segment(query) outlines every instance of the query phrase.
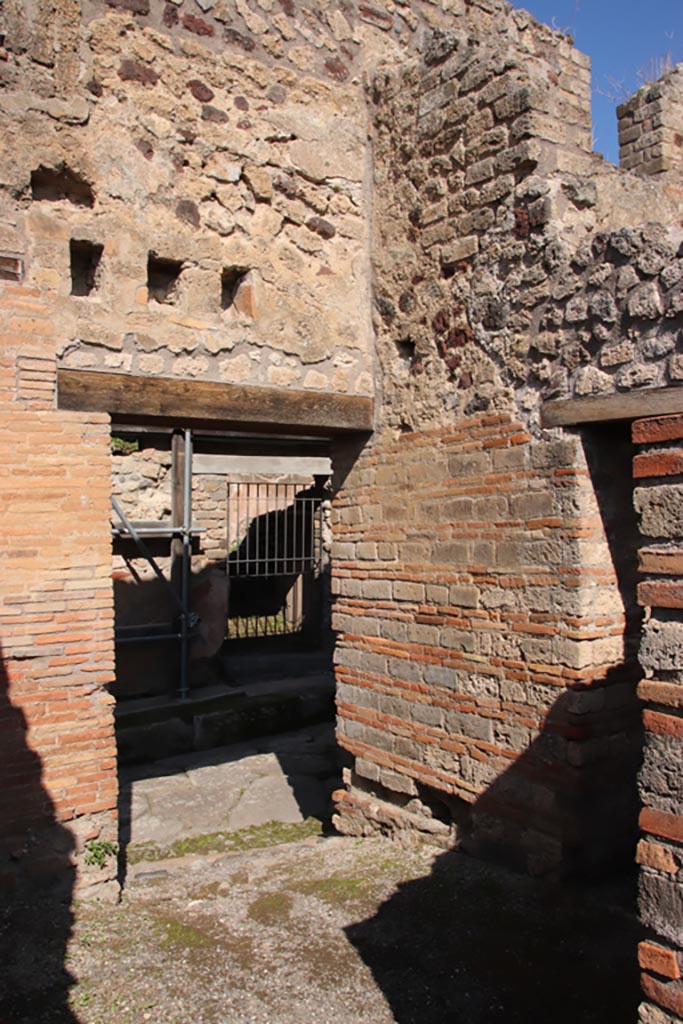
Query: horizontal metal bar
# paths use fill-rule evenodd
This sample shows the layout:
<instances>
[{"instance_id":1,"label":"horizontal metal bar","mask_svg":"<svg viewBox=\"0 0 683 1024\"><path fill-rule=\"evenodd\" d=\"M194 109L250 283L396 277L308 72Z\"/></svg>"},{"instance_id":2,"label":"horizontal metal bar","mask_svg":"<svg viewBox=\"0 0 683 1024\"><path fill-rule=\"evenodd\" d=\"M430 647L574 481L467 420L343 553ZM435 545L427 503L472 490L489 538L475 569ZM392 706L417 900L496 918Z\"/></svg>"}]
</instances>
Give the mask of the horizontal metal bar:
<instances>
[{"instance_id":1,"label":"horizontal metal bar","mask_svg":"<svg viewBox=\"0 0 683 1024\"><path fill-rule=\"evenodd\" d=\"M171 634L148 634L142 635L120 636L115 637L115 644L118 645L159 641L177 640L181 639L181 633L173 633Z\"/></svg>"},{"instance_id":2,"label":"horizontal metal bar","mask_svg":"<svg viewBox=\"0 0 683 1024\"><path fill-rule=\"evenodd\" d=\"M137 624L120 625L116 627L115 632L117 636L126 633L132 633L136 632L142 634L152 633L156 630L160 633L168 632L167 623L157 622L144 622Z\"/></svg>"},{"instance_id":3,"label":"horizontal metal bar","mask_svg":"<svg viewBox=\"0 0 683 1024\"><path fill-rule=\"evenodd\" d=\"M167 537L183 535L186 532L193 535L197 535L207 532L207 528L201 527L193 527L187 531L184 530L183 526L153 528L136 526L135 530L138 536L152 536ZM112 534L118 537L130 537L132 540L132 535L127 529L120 527L112 526Z\"/></svg>"}]
</instances>

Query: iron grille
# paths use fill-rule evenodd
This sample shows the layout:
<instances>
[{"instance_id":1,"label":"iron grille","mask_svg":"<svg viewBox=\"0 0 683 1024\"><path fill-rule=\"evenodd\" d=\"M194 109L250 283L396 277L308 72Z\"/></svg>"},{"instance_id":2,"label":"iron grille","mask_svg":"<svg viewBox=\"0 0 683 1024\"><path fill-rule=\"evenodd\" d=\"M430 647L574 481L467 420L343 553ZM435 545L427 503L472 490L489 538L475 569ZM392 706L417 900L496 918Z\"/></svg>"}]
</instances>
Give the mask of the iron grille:
<instances>
[{"instance_id":1,"label":"iron grille","mask_svg":"<svg viewBox=\"0 0 683 1024\"><path fill-rule=\"evenodd\" d=\"M300 484L253 481L227 483L227 534L228 544L227 571L230 582L228 628L228 638L258 637L298 633L304 628L314 580L319 576L322 557L322 507L320 495L315 488L302 489Z\"/></svg>"}]
</instances>

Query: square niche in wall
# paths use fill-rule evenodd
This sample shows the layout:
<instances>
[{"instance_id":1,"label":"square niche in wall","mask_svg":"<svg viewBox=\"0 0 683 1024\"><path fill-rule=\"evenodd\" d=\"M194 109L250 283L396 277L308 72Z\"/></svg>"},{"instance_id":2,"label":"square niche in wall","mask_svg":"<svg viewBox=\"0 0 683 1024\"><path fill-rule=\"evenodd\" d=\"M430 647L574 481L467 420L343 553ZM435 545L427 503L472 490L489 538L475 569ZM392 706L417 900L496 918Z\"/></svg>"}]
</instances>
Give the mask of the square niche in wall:
<instances>
[{"instance_id":1,"label":"square niche in wall","mask_svg":"<svg viewBox=\"0 0 683 1024\"><path fill-rule=\"evenodd\" d=\"M97 288L98 273L104 245L84 240L70 239L70 248L71 294L75 296L89 296Z\"/></svg>"},{"instance_id":2,"label":"square niche in wall","mask_svg":"<svg viewBox=\"0 0 683 1024\"><path fill-rule=\"evenodd\" d=\"M227 267L222 269L221 280L221 307L225 310L237 305L238 294L249 273L249 269L242 267Z\"/></svg>"},{"instance_id":3,"label":"square niche in wall","mask_svg":"<svg viewBox=\"0 0 683 1024\"><path fill-rule=\"evenodd\" d=\"M177 286L183 267L182 261L173 260L159 257L151 251L148 255L147 278L148 299L157 303L172 304L176 301Z\"/></svg>"}]
</instances>

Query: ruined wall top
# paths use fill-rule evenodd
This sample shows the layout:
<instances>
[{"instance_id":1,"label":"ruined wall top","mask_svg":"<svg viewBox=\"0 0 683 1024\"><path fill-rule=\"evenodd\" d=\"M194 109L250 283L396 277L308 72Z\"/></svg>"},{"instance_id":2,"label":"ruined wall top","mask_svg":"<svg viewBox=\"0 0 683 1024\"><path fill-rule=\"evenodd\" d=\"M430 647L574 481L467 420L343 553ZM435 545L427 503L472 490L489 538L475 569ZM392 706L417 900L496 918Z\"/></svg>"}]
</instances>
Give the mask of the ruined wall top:
<instances>
[{"instance_id":1,"label":"ruined wall top","mask_svg":"<svg viewBox=\"0 0 683 1024\"><path fill-rule=\"evenodd\" d=\"M425 34L437 33L436 52L443 41L443 32L466 31L481 39L493 35L510 39L520 48L529 52L570 56L585 68L589 61L572 48L570 39L537 22L524 10L516 10L505 0L375 0L371 3L353 0L336 3L305 0L169 0L155 4L147 0L7 0L1 13L4 66L0 63L0 85L17 85L19 72L26 72L27 59L43 67L42 82L44 89L51 70L58 94L87 82L88 27L108 13L115 13L153 36L165 36L168 50L190 55L197 46L215 53L237 52L261 62L290 68L296 74L315 75L348 86L361 81L363 70L385 59L395 60L399 52L414 53L424 47Z\"/></svg>"},{"instance_id":2,"label":"ruined wall top","mask_svg":"<svg viewBox=\"0 0 683 1024\"><path fill-rule=\"evenodd\" d=\"M683 183L683 65L677 65L657 81L641 89L631 98L617 109L621 167L639 174L676 177Z\"/></svg>"}]
</instances>

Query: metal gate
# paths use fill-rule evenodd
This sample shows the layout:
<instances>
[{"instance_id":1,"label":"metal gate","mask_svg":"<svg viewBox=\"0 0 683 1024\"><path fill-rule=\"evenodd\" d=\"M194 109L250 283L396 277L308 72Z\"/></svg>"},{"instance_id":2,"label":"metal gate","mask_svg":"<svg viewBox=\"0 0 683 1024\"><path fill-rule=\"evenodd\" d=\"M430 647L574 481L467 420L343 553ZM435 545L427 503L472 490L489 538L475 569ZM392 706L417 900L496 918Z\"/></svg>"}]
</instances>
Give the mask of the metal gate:
<instances>
[{"instance_id":1,"label":"metal gate","mask_svg":"<svg viewBox=\"0 0 683 1024\"><path fill-rule=\"evenodd\" d=\"M320 598L318 587L322 562L322 499L318 488L295 483L242 481L227 483L227 572L229 584L227 639L261 638L305 633L318 618Z\"/></svg>"}]
</instances>

